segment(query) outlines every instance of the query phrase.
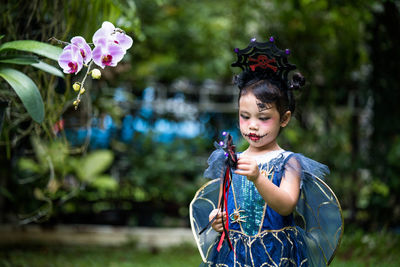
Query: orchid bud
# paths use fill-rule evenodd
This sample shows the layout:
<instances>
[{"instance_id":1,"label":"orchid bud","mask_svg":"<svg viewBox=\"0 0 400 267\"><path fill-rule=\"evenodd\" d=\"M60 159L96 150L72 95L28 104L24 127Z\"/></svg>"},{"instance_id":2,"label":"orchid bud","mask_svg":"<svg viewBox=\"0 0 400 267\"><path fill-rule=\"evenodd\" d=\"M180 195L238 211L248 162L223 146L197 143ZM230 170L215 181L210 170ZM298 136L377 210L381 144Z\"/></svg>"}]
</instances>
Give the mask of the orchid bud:
<instances>
[{"instance_id":1,"label":"orchid bud","mask_svg":"<svg viewBox=\"0 0 400 267\"><path fill-rule=\"evenodd\" d=\"M80 83L79 82L75 82L72 87L73 87L73 90L77 92L78 91L80 90Z\"/></svg>"},{"instance_id":2,"label":"orchid bud","mask_svg":"<svg viewBox=\"0 0 400 267\"><path fill-rule=\"evenodd\" d=\"M83 94L85 91L86 90L82 87L80 90L80 94Z\"/></svg>"},{"instance_id":3,"label":"orchid bud","mask_svg":"<svg viewBox=\"0 0 400 267\"><path fill-rule=\"evenodd\" d=\"M91 72L91 75L93 79L99 79L101 78L101 74L100 70L95 68L95 70L94 68Z\"/></svg>"}]
</instances>

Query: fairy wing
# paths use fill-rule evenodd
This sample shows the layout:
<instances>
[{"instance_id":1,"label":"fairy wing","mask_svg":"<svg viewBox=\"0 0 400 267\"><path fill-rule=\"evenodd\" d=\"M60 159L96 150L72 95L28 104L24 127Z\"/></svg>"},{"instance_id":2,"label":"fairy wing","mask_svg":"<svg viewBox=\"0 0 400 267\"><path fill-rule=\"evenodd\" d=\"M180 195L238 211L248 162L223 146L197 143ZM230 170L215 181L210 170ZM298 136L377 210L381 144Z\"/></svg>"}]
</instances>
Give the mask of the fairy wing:
<instances>
[{"instance_id":1,"label":"fairy wing","mask_svg":"<svg viewBox=\"0 0 400 267\"><path fill-rule=\"evenodd\" d=\"M207 226L209 222L209 215L212 210L217 208L219 195L220 183L220 178L211 181L207 183L197 191L194 198L190 204L189 208L190 212L190 218L191 228L201 256L205 263L209 253L219 234L210 227L208 228L201 235L200 232Z\"/></svg>"},{"instance_id":2,"label":"fairy wing","mask_svg":"<svg viewBox=\"0 0 400 267\"><path fill-rule=\"evenodd\" d=\"M301 192L297 206L295 216L301 220L296 220L297 224L302 230L304 239L307 245L308 255L311 266L325 266L330 264L334 257L341 240L343 233L343 218L340 204L336 196L330 187L324 182L323 178L329 171L326 166L304 156L296 153L296 158L300 162L301 168L301 181L302 183Z\"/></svg>"}]
</instances>

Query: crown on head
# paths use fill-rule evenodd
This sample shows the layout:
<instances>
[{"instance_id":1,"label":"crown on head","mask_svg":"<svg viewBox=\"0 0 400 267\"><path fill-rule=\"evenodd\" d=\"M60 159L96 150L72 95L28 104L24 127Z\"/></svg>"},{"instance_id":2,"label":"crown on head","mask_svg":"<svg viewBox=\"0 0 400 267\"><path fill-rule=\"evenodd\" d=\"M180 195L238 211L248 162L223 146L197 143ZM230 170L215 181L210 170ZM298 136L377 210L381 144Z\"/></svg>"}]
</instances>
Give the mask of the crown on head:
<instances>
[{"instance_id":1,"label":"crown on head","mask_svg":"<svg viewBox=\"0 0 400 267\"><path fill-rule=\"evenodd\" d=\"M285 87L285 89L291 87L289 84L288 77L289 72L297 68L295 65L289 63L287 58L290 53L289 49L284 50L284 51L277 48L274 42L274 37L270 37L268 42L257 42L256 38L252 38L247 48L243 49L234 48L234 50L237 55L237 61L231 64L232 67L240 67L243 71L248 73L251 76L259 80L266 79Z\"/></svg>"}]
</instances>

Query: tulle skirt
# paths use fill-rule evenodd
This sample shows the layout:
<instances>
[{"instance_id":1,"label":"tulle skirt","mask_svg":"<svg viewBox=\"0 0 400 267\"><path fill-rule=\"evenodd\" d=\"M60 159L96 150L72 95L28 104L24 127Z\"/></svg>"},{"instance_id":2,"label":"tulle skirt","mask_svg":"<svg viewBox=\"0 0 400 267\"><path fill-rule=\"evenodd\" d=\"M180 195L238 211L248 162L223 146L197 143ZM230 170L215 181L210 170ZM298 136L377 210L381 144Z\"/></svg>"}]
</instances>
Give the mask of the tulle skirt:
<instances>
[{"instance_id":1,"label":"tulle skirt","mask_svg":"<svg viewBox=\"0 0 400 267\"><path fill-rule=\"evenodd\" d=\"M234 250L231 250L227 242L224 242L219 253L216 249L220 238L217 238L210 252L206 262L200 266L232 266L245 267L249 266L253 267L270 266L293 266L304 267L309 266L307 256L306 246L302 237L301 230L296 227L285 227L284 229L276 230L265 230L255 236L248 236L239 231L230 230L230 237Z\"/></svg>"}]
</instances>

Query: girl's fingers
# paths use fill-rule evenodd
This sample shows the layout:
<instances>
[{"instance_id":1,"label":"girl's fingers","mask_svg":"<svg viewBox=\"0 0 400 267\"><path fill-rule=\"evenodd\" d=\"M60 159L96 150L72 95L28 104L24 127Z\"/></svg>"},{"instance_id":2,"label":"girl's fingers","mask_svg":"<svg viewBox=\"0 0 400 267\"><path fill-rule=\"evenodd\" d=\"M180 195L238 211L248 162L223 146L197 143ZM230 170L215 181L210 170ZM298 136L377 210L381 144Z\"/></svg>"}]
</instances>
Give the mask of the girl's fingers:
<instances>
[{"instance_id":1,"label":"girl's fingers","mask_svg":"<svg viewBox=\"0 0 400 267\"><path fill-rule=\"evenodd\" d=\"M240 172L244 172L249 171L247 169L243 168L239 168L235 170L235 173Z\"/></svg>"},{"instance_id":2,"label":"girl's fingers","mask_svg":"<svg viewBox=\"0 0 400 267\"><path fill-rule=\"evenodd\" d=\"M248 165L251 164L251 161L247 159L239 159L238 162L238 164L244 164Z\"/></svg>"},{"instance_id":3,"label":"girl's fingers","mask_svg":"<svg viewBox=\"0 0 400 267\"><path fill-rule=\"evenodd\" d=\"M249 177L250 176L257 176L257 172L258 174L257 170L237 170L233 173L240 175Z\"/></svg>"},{"instance_id":4,"label":"girl's fingers","mask_svg":"<svg viewBox=\"0 0 400 267\"><path fill-rule=\"evenodd\" d=\"M212 223L212 227L215 231L219 232L222 232L223 230L223 224L222 219L218 221L214 221L213 225Z\"/></svg>"},{"instance_id":5,"label":"girl's fingers","mask_svg":"<svg viewBox=\"0 0 400 267\"><path fill-rule=\"evenodd\" d=\"M235 173L243 175L249 173L251 172L249 171L251 170L247 169L242 168L244 169L239 169L239 168L235 170Z\"/></svg>"},{"instance_id":6,"label":"girl's fingers","mask_svg":"<svg viewBox=\"0 0 400 267\"><path fill-rule=\"evenodd\" d=\"M243 164L241 163L237 165L237 169L243 170L247 170L247 169L251 168L251 165L247 164Z\"/></svg>"},{"instance_id":7,"label":"girl's fingers","mask_svg":"<svg viewBox=\"0 0 400 267\"><path fill-rule=\"evenodd\" d=\"M238 162L237 167L237 169L242 170L246 170L250 171L256 169L258 169L257 163L253 162Z\"/></svg>"},{"instance_id":8,"label":"girl's fingers","mask_svg":"<svg viewBox=\"0 0 400 267\"><path fill-rule=\"evenodd\" d=\"M252 158L248 157L240 157L238 160L238 162L243 162L250 163L256 161Z\"/></svg>"},{"instance_id":9,"label":"girl's fingers","mask_svg":"<svg viewBox=\"0 0 400 267\"><path fill-rule=\"evenodd\" d=\"M209 221L211 221L215 216L216 218L216 216L218 213L218 209L215 209L211 211L209 215Z\"/></svg>"},{"instance_id":10,"label":"girl's fingers","mask_svg":"<svg viewBox=\"0 0 400 267\"><path fill-rule=\"evenodd\" d=\"M258 166L257 165L257 164L253 162L238 162L237 165L238 170L240 167L245 168L249 168Z\"/></svg>"},{"instance_id":11,"label":"girl's fingers","mask_svg":"<svg viewBox=\"0 0 400 267\"><path fill-rule=\"evenodd\" d=\"M247 171L240 170L236 170L235 173L239 175L246 176L250 173Z\"/></svg>"},{"instance_id":12,"label":"girl's fingers","mask_svg":"<svg viewBox=\"0 0 400 267\"><path fill-rule=\"evenodd\" d=\"M222 232L223 230L223 223L226 223L226 217L225 219L226 213L227 212L219 212L217 216L212 224L212 228L216 231L218 232Z\"/></svg>"}]
</instances>

